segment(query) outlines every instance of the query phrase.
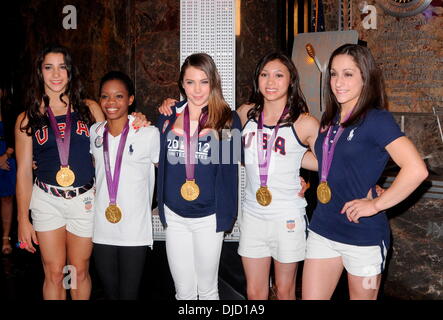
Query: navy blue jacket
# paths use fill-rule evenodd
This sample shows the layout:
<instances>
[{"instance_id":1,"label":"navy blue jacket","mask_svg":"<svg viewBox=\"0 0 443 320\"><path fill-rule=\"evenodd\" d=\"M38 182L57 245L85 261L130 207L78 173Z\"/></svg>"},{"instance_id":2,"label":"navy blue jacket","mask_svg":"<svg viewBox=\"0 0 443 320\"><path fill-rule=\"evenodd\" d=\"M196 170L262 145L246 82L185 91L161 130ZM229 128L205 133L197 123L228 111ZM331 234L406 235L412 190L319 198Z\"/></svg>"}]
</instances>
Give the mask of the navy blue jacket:
<instances>
[{"instance_id":1,"label":"navy blue jacket","mask_svg":"<svg viewBox=\"0 0 443 320\"><path fill-rule=\"evenodd\" d=\"M222 153L219 154L219 162L217 170L215 186L209 185L205 185L204 181L199 182L200 188L215 188L215 192L216 202L215 206L216 210L216 223L217 221L216 231L218 232L231 230L236 219L238 208L238 170L239 152L234 152L234 138L229 140L223 139L219 139L219 150L223 150L222 144L229 143L231 160L229 164L222 164ZM164 227L168 227L164 211L164 192L168 192L164 189L165 167L167 159L167 151L166 146L168 133L171 129L177 117L176 110L184 105L187 101L181 101L172 108L173 114L169 116L160 115L157 122L157 126L160 132L160 149L157 184L157 197L160 219ZM233 110L233 120L232 129L236 129L241 130L241 123L237 113Z\"/></svg>"}]
</instances>

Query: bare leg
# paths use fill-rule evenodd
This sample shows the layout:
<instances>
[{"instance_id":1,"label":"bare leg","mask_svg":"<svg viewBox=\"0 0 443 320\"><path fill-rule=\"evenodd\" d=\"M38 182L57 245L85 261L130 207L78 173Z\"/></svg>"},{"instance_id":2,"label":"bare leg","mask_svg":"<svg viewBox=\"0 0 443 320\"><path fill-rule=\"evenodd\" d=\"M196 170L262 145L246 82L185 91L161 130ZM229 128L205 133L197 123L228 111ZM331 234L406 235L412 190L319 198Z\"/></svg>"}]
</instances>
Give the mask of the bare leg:
<instances>
[{"instance_id":1,"label":"bare leg","mask_svg":"<svg viewBox=\"0 0 443 320\"><path fill-rule=\"evenodd\" d=\"M43 288L43 298L46 300L66 300L66 292L63 286L63 277L64 279L63 269L66 263L66 231L64 226L60 228L52 231L42 232L37 232L37 236L39 244L45 276Z\"/></svg>"},{"instance_id":2,"label":"bare leg","mask_svg":"<svg viewBox=\"0 0 443 320\"><path fill-rule=\"evenodd\" d=\"M12 220L13 208L13 196L0 197L1 207L2 228L3 232L2 237L3 242L2 247L2 254L9 254L13 251L10 242L10 232Z\"/></svg>"},{"instance_id":3,"label":"bare leg","mask_svg":"<svg viewBox=\"0 0 443 320\"><path fill-rule=\"evenodd\" d=\"M298 265L298 263L282 263L275 260L274 261L275 275L275 279L277 291L277 298L280 300L296 300L295 293L296 284L295 282Z\"/></svg>"},{"instance_id":4,"label":"bare leg","mask_svg":"<svg viewBox=\"0 0 443 320\"><path fill-rule=\"evenodd\" d=\"M331 299L333 293L341 276L343 269L342 257L333 257L335 258L317 259L306 259L304 263L302 286L302 300L327 300Z\"/></svg>"},{"instance_id":5,"label":"bare leg","mask_svg":"<svg viewBox=\"0 0 443 320\"><path fill-rule=\"evenodd\" d=\"M355 276L348 273L348 281L350 300L376 300L378 295L380 284L381 274L376 275L372 277L365 277Z\"/></svg>"},{"instance_id":6,"label":"bare leg","mask_svg":"<svg viewBox=\"0 0 443 320\"><path fill-rule=\"evenodd\" d=\"M75 286L71 283L71 296L73 300L87 300L90 298L91 288L91 279L89 273L89 263L92 250L92 242L91 238L79 237L67 231L67 252L69 264L76 269L72 272L75 272ZM74 281L72 277L70 281Z\"/></svg>"},{"instance_id":7,"label":"bare leg","mask_svg":"<svg viewBox=\"0 0 443 320\"><path fill-rule=\"evenodd\" d=\"M247 285L247 296L249 300L267 300L269 293L269 277L270 273L271 257L259 258L252 258L242 257L243 266L245 273Z\"/></svg>"}]
</instances>

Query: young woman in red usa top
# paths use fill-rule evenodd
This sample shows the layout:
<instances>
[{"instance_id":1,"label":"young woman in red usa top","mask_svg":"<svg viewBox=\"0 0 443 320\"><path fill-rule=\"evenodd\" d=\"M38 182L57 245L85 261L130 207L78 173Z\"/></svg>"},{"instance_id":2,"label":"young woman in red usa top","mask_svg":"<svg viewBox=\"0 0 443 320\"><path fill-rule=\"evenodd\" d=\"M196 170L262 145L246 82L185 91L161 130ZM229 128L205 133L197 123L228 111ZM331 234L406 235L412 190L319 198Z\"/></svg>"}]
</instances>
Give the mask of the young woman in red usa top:
<instances>
[{"instance_id":1,"label":"young woman in red usa top","mask_svg":"<svg viewBox=\"0 0 443 320\"><path fill-rule=\"evenodd\" d=\"M28 91L26 111L19 115L15 126L17 166L17 184L16 191L18 211L18 246L32 253L36 252L35 246L39 244L45 276L43 286L43 299L66 299L66 289L71 289L71 299L89 299L91 290L91 282L88 269L92 246L93 215L94 207L94 169L89 149L89 129L94 121L104 121L104 116L99 106L93 100L85 100L77 69L67 48L57 45L49 45L41 51L35 62L35 68L31 76L31 86ZM35 180L33 180L33 159L36 163ZM69 271L71 283L64 278ZM29 218L29 209L32 215L32 225Z\"/></svg>"}]
</instances>

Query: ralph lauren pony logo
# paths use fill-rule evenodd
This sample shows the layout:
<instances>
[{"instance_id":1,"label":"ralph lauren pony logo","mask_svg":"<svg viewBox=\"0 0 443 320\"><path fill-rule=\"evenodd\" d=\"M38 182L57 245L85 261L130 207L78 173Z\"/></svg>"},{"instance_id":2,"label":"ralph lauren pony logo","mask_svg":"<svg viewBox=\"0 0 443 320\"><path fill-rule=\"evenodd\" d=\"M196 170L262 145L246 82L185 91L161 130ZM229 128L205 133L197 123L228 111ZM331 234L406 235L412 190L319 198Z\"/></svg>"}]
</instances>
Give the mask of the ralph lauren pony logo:
<instances>
[{"instance_id":1,"label":"ralph lauren pony logo","mask_svg":"<svg viewBox=\"0 0 443 320\"><path fill-rule=\"evenodd\" d=\"M129 154L131 157L134 151L132 144L129 146Z\"/></svg>"},{"instance_id":2,"label":"ralph lauren pony logo","mask_svg":"<svg viewBox=\"0 0 443 320\"><path fill-rule=\"evenodd\" d=\"M355 128L351 130L347 138L347 141L351 141L354 136L354 131L357 129Z\"/></svg>"}]
</instances>

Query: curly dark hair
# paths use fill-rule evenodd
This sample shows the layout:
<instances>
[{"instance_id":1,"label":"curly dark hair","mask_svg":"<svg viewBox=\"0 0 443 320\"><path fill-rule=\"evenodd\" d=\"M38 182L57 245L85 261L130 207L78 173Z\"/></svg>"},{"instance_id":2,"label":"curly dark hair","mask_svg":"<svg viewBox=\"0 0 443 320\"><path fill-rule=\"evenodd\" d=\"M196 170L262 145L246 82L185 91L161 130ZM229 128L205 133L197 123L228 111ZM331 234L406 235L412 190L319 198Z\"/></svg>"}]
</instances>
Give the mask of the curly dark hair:
<instances>
[{"instance_id":1,"label":"curly dark hair","mask_svg":"<svg viewBox=\"0 0 443 320\"><path fill-rule=\"evenodd\" d=\"M52 53L59 53L63 54L68 74L68 82L64 92L59 97L62 102L66 104L61 97L67 96L71 105L78 115L79 120L84 121L88 126L92 124L93 118L89 109L84 101L84 97L83 87L79 78L79 71L73 63L72 58L67 48L57 44L52 44L45 47L38 56L35 61L34 70L31 76L29 89L26 96L26 107L25 111L28 122L25 126L21 125L21 130L31 135L37 130L45 126L49 125L49 121L46 115L46 111L49 106L49 98L45 92L44 82L42 72L42 64L47 54ZM40 112L40 106L43 101L45 108L45 113Z\"/></svg>"},{"instance_id":2,"label":"curly dark hair","mask_svg":"<svg viewBox=\"0 0 443 320\"><path fill-rule=\"evenodd\" d=\"M266 64L271 61L278 60L287 67L290 75L290 81L288 91L288 97L286 105L289 110L289 116L282 122L289 123L294 123L301 114L309 112L305 99L300 87L298 72L293 62L286 54L279 52L271 52L262 57L257 64L254 74L253 83L253 91L249 99L249 103L256 105L248 111L248 118L257 118L263 110L264 104L264 98L259 88L259 78L262 71Z\"/></svg>"}]
</instances>

